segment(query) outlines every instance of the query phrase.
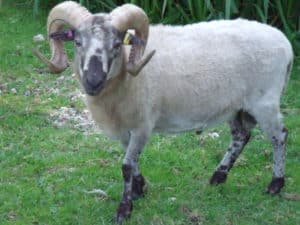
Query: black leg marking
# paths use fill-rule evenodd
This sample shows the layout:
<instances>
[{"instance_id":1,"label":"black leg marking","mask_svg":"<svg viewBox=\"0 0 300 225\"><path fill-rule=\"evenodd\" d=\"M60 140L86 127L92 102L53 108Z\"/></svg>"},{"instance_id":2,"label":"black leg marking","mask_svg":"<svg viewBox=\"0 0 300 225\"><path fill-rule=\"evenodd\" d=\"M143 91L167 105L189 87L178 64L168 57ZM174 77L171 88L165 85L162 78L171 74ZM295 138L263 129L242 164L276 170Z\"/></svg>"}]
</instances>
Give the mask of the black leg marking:
<instances>
[{"instance_id":1,"label":"black leg marking","mask_svg":"<svg viewBox=\"0 0 300 225\"><path fill-rule=\"evenodd\" d=\"M226 182L227 175L236 160L249 140L251 135L249 130L254 126L256 122L254 118L247 113L240 111L236 116L234 120L230 122L231 133L232 135L232 140L231 144L223 158L218 167L212 176L210 180L210 184L215 185Z\"/></svg>"},{"instance_id":2,"label":"black leg marking","mask_svg":"<svg viewBox=\"0 0 300 225\"><path fill-rule=\"evenodd\" d=\"M146 183L144 177L141 175L137 175L139 176L133 176L132 187L132 196L133 200L135 200L141 197L145 197L144 196L146 189Z\"/></svg>"},{"instance_id":3,"label":"black leg marking","mask_svg":"<svg viewBox=\"0 0 300 225\"><path fill-rule=\"evenodd\" d=\"M122 168L123 178L125 183L130 182L131 177L132 167L129 165L124 164L123 166L122 164Z\"/></svg>"},{"instance_id":4,"label":"black leg marking","mask_svg":"<svg viewBox=\"0 0 300 225\"><path fill-rule=\"evenodd\" d=\"M130 218L131 212L133 208L133 206L132 202L121 202L117 211L117 215L115 221L118 224L122 224L122 222L125 218L126 219Z\"/></svg>"},{"instance_id":5,"label":"black leg marking","mask_svg":"<svg viewBox=\"0 0 300 225\"><path fill-rule=\"evenodd\" d=\"M272 138L272 142L274 149L274 158L273 177L271 183L269 184L267 189L267 193L272 194L276 194L280 192L281 188L283 188L285 183L284 176L284 166L286 142L287 141L288 131L285 127L281 130L282 134L278 137L273 136Z\"/></svg>"},{"instance_id":6,"label":"black leg marking","mask_svg":"<svg viewBox=\"0 0 300 225\"><path fill-rule=\"evenodd\" d=\"M123 164L122 169L123 176L124 182L124 189L122 199L118 208L116 218L116 222L120 224L123 220L129 218L132 210L133 209L132 198L132 167L129 165Z\"/></svg>"},{"instance_id":7,"label":"black leg marking","mask_svg":"<svg viewBox=\"0 0 300 225\"><path fill-rule=\"evenodd\" d=\"M279 177L281 178L273 178L271 182L268 187L267 192L268 194L272 194L273 195L279 193L281 189L284 185L285 184L285 180L284 177Z\"/></svg>"},{"instance_id":8,"label":"black leg marking","mask_svg":"<svg viewBox=\"0 0 300 225\"><path fill-rule=\"evenodd\" d=\"M217 185L225 182L227 178L228 168L227 166L221 165L214 173L210 179L210 184L213 185Z\"/></svg>"}]
</instances>

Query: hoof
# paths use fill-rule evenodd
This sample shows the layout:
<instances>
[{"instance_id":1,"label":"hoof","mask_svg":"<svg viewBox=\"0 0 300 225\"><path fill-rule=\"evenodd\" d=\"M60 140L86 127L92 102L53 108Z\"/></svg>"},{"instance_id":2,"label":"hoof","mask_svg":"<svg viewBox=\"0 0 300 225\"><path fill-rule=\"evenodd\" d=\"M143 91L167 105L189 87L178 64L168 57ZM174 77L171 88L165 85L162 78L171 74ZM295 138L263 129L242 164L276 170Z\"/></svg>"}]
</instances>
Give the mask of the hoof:
<instances>
[{"instance_id":1,"label":"hoof","mask_svg":"<svg viewBox=\"0 0 300 225\"><path fill-rule=\"evenodd\" d=\"M147 186L144 177L141 175L137 175L139 176L134 176L132 182L132 196L133 200L135 200L139 198L144 197L146 190Z\"/></svg>"},{"instance_id":2,"label":"hoof","mask_svg":"<svg viewBox=\"0 0 300 225\"><path fill-rule=\"evenodd\" d=\"M281 189L284 185L285 182L284 177L281 177L277 178L273 178L267 189L267 193L270 194L274 195L275 194L279 193Z\"/></svg>"},{"instance_id":3,"label":"hoof","mask_svg":"<svg viewBox=\"0 0 300 225\"><path fill-rule=\"evenodd\" d=\"M122 224L122 221L130 217L131 213L131 212L133 208L132 202L131 201L129 202L121 202L117 211L117 213L115 219L115 223L118 224Z\"/></svg>"},{"instance_id":4,"label":"hoof","mask_svg":"<svg viewBox=\"0 0 300 225\"><path fill-rule=\"evenodd\" d=\"M225 182L227 177L227 173L222 171L215 171L213 175L210 180L210 184L213 185L217 185Z\"/></svg>"}]
</instances>

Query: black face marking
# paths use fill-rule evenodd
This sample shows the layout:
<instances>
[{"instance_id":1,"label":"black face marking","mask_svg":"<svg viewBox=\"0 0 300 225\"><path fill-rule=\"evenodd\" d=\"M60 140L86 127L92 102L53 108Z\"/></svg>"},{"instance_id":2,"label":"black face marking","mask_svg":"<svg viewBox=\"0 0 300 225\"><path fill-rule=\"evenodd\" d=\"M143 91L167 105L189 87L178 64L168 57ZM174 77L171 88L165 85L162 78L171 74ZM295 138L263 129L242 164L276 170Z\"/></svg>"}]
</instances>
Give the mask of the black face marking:
<instances>
[{"instance_id":1,"label":"black face marking","mask_svg":"<svg viewBox=\"0 0 300 225\"><path fill-rule=\"evenodd\" d=\"M122 43L120 40L115 40L114 44L113 45L114 50L115 49L119 49L121 47Z\"/></svg>"},{"instance_id":2,"label":"black face marking","mask_svg":"<svg viewBox=\"0 0 300 225\"><path fill-rule=\"evenodd\" d=\"M106 81L107 75L103 70L103 66L102 63L97 56L92 56L90 59L88 66L88 70L84 70L83 72L83 76L82 80L86 93L92 96L93 96L99 93L104 87Z\"/></svg>"},{"instance_id":3,"label":"black face marking","mask_svg":"<svg viewBox=\"0 0 300 225\"><path fill-rule=\"evenodd\" d=\"M124 32L120 32L107 23L107 17L103 15L92 16L86 23L86 26L80 26L76 32L75 30L75 37L76 51L75 58L77 70L80 74L81 81L87 94L92 95L97 95L105 86L106 80L112 78L118 74L120 67L112 68L115 64L113 63L116 58L116 61L122 50L122 39L124 35Z\"/></svg>"}]
</instances>

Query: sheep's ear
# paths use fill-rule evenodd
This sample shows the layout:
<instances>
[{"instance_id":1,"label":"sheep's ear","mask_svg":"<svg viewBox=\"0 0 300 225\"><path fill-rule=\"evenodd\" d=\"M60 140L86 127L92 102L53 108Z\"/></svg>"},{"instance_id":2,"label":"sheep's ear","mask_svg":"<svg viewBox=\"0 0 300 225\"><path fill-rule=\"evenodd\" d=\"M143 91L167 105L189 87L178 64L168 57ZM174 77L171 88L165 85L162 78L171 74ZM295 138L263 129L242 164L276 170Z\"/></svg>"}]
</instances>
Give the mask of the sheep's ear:
<instances>
[{"instance_id":1,"label":"sheep's ear","mask_svg":"<svg viewBox=\"0 0 300 225\"><path fill-rule=\"evenodd\" d=\"M146 55L134 64L129 60L126 67L127 72L131 74L133 76L137 76L144 67L151 59L155 53L156 51L157 50L152 50L151 52Z\"/></svg>"},{"instance_id":2,"label":"sheep's ear","mask_svg":"<svg viewBox=\"0 0 300 225\"><path fill-rule=\"evenodd\" d=\"M145 41L138 37L128 32L124 32L120 35L118 35L122 40L123 45L132 45L128 61L126 67L127 72L133 76L137 76L147 63L148 63L155 53L155 50L152 50L151 52L137 60L136 59L136 52L137 48L140 48L146 44Z\"/></svg>"},{"instance_id":3,"label":"sheep's ear","mask_svg":"<svg viewBox=\"0 0 300 225\"><path fill-rule=\"evenodd\" d=\"M123 44L126 45L130 45L131 34L126 32L123 39Z\"/></svg>"},{"instance_id":4,"label":"sheep's ear","mask_svg":"<svg viewBox=\"0 0 300 225\"><path fill-rule=\"evenodd\" d=\"M75 36L75 30L73 29L69 29L71 30L66 30L62 31L54 32L49 35L50 38L55 40L66 41L73 41Z\"/></svg>"},{"instance_id":5,"label":"sheep's ear","mask_svg":"<svg viewBox=\"0 0 300 225\"><path fill-rule=\"evenodd\" d=\"M128 32L127 31L124 35L123 40L123 44L126 45L145 45L145 42L143 40Z\"/></svg>"}]
</instances>

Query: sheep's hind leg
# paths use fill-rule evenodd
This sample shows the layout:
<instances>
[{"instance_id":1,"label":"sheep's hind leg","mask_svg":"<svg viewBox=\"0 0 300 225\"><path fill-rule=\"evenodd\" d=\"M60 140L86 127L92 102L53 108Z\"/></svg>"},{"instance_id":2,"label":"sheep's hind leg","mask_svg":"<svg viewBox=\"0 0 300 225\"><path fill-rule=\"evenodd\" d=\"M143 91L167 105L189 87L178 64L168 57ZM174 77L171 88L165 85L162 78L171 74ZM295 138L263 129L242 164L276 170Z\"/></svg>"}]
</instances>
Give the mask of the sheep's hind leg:
<instances>
[{"instance_id":1,"label":"sheep's hind leg","mask_svg":"<svg viewBox=\"0 0 300 225\"><path fill-rule=\"evenodd\" d=\"M286 143L288 132L288 131L284 126L281 130L280 134L277 136L273 136L272 138L272 142L274 150L273 161L274 159L273 172L273 177L271 182L268 186L267 191L267 193L271 194L275 194L279 193L285 182L284 177L284 171L283 173L284 167L284 161L285 157Z\"/></svg>"},{"instance_id":2,"label":"sheep's hind leg","mask_svg":"<svg viewBox=\"0 0 300 225\"><path fill-rule=\"evenodd\" d=\"M210 179L210 185L216 185L225 182L229 171L247 143L250 138L250 131L253 126L255 126L256 122L254 118L247 113L240 111L236 116L229 124L231 129L232 139L231 143L227 151L216 170Z\"/></svg>"},{"instance_id":3,"label":"sheep's hind leg","mask_svg":"<svg viewBox=\"0 0 300 225\"><path fill-rule=\"evenodd\" d=\"M143 190L144 182L142 175L140 175L138 168L138 158L143 148L147 141L148 137L148 133L136 131L137 132L131 132L129 140L127 144L126 152L125 156L123 160L122 170L124 182L124 187L121 201L117 210L115 221L119 224L121 224L123 220L130 217L133 206L132 201L135 194L141 195ZM124 141L123 144L124 146Z\"/></svg>"},{"instance_id":4,"label":"sheep's hind leg","mask_svg":"<svg viewBox=\"0 0 300 225\"><path fill-rule=\"evenodd\" d=\"M274 151L273 158L274 163L273 166L273 176L271 181L267 188L267 193L274 194L279 193L285 182L284 177L284 165L285 157L286 143L288 132L281 120L281 116L279 106L279 101L274 103L270 101L268 96L266 101L263 97L259 103L258 101L257 107L253 108L253 114L261 128L269 138L272 143Z\"/></svg>"}]
</instances>

